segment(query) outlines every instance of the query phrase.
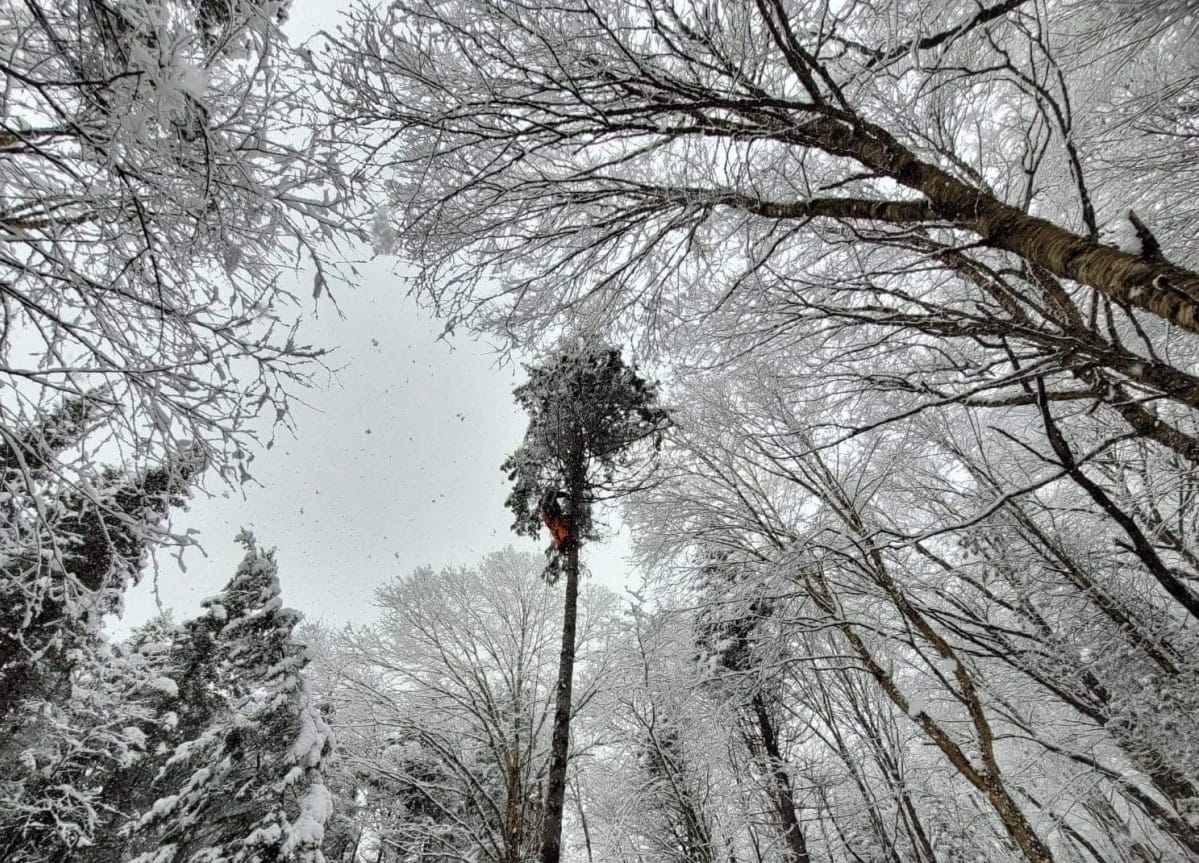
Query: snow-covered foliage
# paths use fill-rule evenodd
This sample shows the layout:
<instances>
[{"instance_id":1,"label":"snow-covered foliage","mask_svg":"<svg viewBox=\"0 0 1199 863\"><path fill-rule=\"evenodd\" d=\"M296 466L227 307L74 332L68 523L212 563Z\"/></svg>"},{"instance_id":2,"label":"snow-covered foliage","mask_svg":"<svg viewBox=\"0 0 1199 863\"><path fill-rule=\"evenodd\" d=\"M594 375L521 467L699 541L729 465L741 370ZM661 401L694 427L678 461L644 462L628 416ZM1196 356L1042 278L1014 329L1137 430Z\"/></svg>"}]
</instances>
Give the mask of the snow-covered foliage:
<instances>
[{"instance_id":1,"label":"snow-covered foliage","mask_svg":"<svg viewBox=\"0 0 1199 863\"><path fill-rule=\"evenodd\" d=\"M60 657L68 669L60 688L23 699L4 720L7 731L0 753L7 767L0 781L0 856L14 863L64 859L89 859L93 846L103 842L111 825L115 794L131 790L113 786L113 778L130 773L148 758L159 717L153 680L158 672L146 656L130 646L108 644L96 635L79 639Z\"/></svg>"},{"instance_id":2,"label":"snow-covered foliage","mask_svg":"<svg viewBox=\"0 0 1199 863\"><path fill-rule=\"evenodd\" d=\"M0 442L0 638L0 753L12 766L0 783L0 848L6 860L58 859L55 854L82 858L112 820L110 778L144 760L155 721L161 671L137 650L107 643L100 630L103 617L120 608L123 589L139 579L149 550L161 534L169 508L183 502L188 473L155 468L134 476L106 467L79 478L85 486L64 485L58 470L64 450L84 446L89 435L108 414L100 403L72 399Z\"/></svg>"},{"instance_id":3,"label":"snow-covered foliage","mask_svg":"<svg viewBox=\"0 0 1199 863\"><path fill-rule=\"evenodd\" d=\"M321 780L320 767L332 748L332 736L302 675L308 652L291 636L299 616L281 606L273 559L244 535L248 556L225 592L199 617L179 627L163 616L138 628L127 642L111 643L94 626L62 629L51 670L20 690L7 715L0 754L11 767L0 781L0 852L15 863L69 859L87 863L110 863L114 860L209 861L319 861L325 823L331 815L332 797ZM230 611L223 617L211 613L220 603Z\"/></svg>"},{"instance_id":4,"label":"snow-covered foliage","mask_svg":"<svg viewBox=\"0 0 1199 863\"><path fill-rule=\"evenodd\" d=\"M135 475L104 467L76 477L83 485L64 485L60 473L64 450L87 445L88 433L110 414L90 399L69 400L0 442L0 717L14 708L23 699L55 692L71 674L76 650L91 640L104 615L120 609L123 590L139 579L150 547L161 536L169 509L182 503L194 469L154 468Z\"/></svg>"},{"instance_id":5,"label":"snow-covered foliage","mask_svg":"<svg viewBox=\"0 0 1199 863\"><path fill-rule=\"evenodd\" d=\"M315 263L321 282L334 276L323 247L334 226L324 215L339 174L325 153L306 148L300 128L311 101L303 97L304 66L280 31L287 0L31 0L0 4L0 202L0 284L4 284L0 353L0 432L9 447L41 412L64 397L88 399L105 412L104 437L135 470L159 463L172 471L180 454L185 467L194 458L238 478L250 459L246 423L261 412L284 419L292 389L303 383L318 352L299 343L292 322L296 301L279 275L303 256ZM57 467L86 496L87 451Z\"/></svg>"},{"instance_id":6,"label":"snow-covered foliage","mask_svg":"<svg viewBox=\"0 0 1199 863\"><path fill-rule=\"evenodd\" d=\"M1199 54L1197 7L1187 0L862 0L855 2L656 0L407 0L362 7L311 52L292 52L278 30L286 4L269 0L29 0L0 7L0 514L0 854L19 863L265 863L273 861L525 863L534 856L633 863L1191 863L1199 853ZM318 296L330 278L315 243L344 228L416 263L415 293L447 317L546 356L516 396L531 418L525 441L507 463L516 531L554 535L549 580L567 573L562 629L534 561L499 554L473 570L419 571L382 589L380 623L322 639L314 669L282 604L273 558L252 544L231 585L181 628L157 621L118 646L96 634L194 475L206 465L245 467L248 419L264 409L285 420L289 391L314 357L281 318L292 299L277 276L297 258L314 261ZM621 496L648 584L617 636L574 612L580 547L599 536L596 505ZM651 385L609 344L632 344L664 381ZM345 730L346 746L333 757L327 715ZM324 76L319 97L305 91L307 73Z\"/></svg>"},{"instance_id":7,"label":"snow-covered foliage","mask_svg":"<svg viewBox=\"0 0 1199 863\"><path fill-rule=\"evenodd\" d=\"M153 848L134 858L142 863L255 863L303 861L321 863L324 826L331 813L332 799L319 772L334 740L301 672L309 662L306 648L292 637L300 616L283 607L273 554L259 550L250 534L242 532L246 555L237 573L216 601L210 601L205 630L211 634L211 660L216 685L227 691L225 709L218 711L196 735L176 745L155 781L160 795L141 817L137 830L154 837ZM210 615L218 606L224 613L218 621Z\"/></svg>"},{"instance_id":8,"label":"snow-covered foliage","mask_svg":"<svg viewBox=\"0 0 1199 863\"><path fill-rule=\"evenodd\" d=\"M651 443L656 447L669 423L667 412L658 404L656 386L641 377L635 367L624 364L620 351L582 338L562 345L540 364L527 366L528 380L514 391L517 402L530 417L523 443L502 465L514 485L506 504L515 516L514 530L525 535L538 536L551 506L564 518L570 545L596 538L591 512L596 502L616 498L635 489L653 464L648 454ZM549 573L555 573L553 556ZM566 543L554 546L565 550Z\"/></svg>"},{"instance_id":9,"label":"snow-covered foliage","mask_svg":"<svg viewBox=\"0 0 1199 863\"><path fill-rule=\"evenodd\" d=\"M539 557L507 549L466 568L420 569L386 583L377 593L378 622L321 637L311 676L314 684L336 708L331 720L338 732L338 754L326 777L338 793L338 813L324 853L332 863L398 863L425 854L432 859L478 860L482 863L520 863L535 857L540 839L559 633L556 591L541 578ZM614 597L599 588L582 594L579 636L579 692L584 705L594 696L608 666Z\"/></svg>"}]
</instances>

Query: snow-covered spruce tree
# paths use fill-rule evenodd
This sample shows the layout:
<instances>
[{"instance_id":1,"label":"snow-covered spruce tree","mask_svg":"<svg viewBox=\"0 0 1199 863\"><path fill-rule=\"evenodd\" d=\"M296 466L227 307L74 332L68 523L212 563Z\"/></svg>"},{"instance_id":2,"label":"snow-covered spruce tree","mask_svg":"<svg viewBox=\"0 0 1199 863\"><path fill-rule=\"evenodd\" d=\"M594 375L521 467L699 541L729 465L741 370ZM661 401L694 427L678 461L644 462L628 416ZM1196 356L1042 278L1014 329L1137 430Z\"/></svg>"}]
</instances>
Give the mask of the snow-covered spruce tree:
<instances>
[{"instance_id":1,"label":"snow-covered spruce tree","mask_svg":"<svg viewBox=\"0 0 1199 863\"><path fill-rule=\"evenodd\" d=\"M546 575L552 582L565 575L562 641L540 855L540 863L559 863L568 756L581 544L598 536L593 520L593 505L631 493L644 483L670 417L658 404L657 388L624 363L619 350L581 340L556 349L541 365L527 367L529 379L513 393L530 418L523 443L503 465L514 485L506 504L514 512L516 532L537 537L543 521L554 536Z\"/></svg>"},{"instance_id":2,"label":"snow-covered spruce tree","mask_svg":"<svg viewBox=\"0 0 1199 863\"><path fill-rule=\"evenodd\" d=\"M370 745L383 737L382 731L359 721L362 715L355 712L355 704L347 699L343 686L346 674L358 671L358 662L341 649L338 632L319 621L305 621L295 632L295 638L306 645L310 663L304 670L309 689L319 701L321 714L335 734L337 755L321 765L322 779L332 798L332 812L325 823L322 850L327 863L359 863L362 854L370 863L385 863L378 853L376 823L394 823L392 801L382 783L373 776L378 748Z\"/></svg>"},{"instance_id":3,"label":"snow-covered spruce tree","mask_svg":"<svg viewBox=\"0 0 1199 863\"><path fill-rule=\"evenodd\" d=\"M198 736L219 714L228 713L229 695L226 688L219 685L213 647L220 624L206 614L178 626L166 613L137 628L126 642L118 646L137 673L135 693L143 710L149 710L150 720L140 726L142 744L137 757L115 765L103 778L97 799L98 821L89 846L77 850L74 858L82 863L110 863L115 860L123 861L158 846L155 842L135 830L139 814L150 810L158 796L157 778L180 743Z\"/></svg>"},{"instance_id":4,"label":"snow-covered spruce tree","mask_svg":"<svg viewBox=\"0 0 1199 863\"><path fill-rule=\"evenodd\" d=\"M161 536L169 509L182 503L190 479L199 466L178 458L174 468L152 467L135 474L112 467L91 466L75 473L76 483L63 483L61 465L75 452L85 451L113 410L98 393L68 400L0 439L0 762L9 766L0 782L0 857L7 860L41 860L68 853L75 860L112 822L103 795L114 786L107 779L144 759L147 730L154 726L157 693L151 683L158 678L136 650L109 644L98 628L104 615L119 609L123 590L140 577L149 547Z\"/></svg>"},{"instance_id":5,"label":"snow-covered spruce tree","mask_svg":"<svg viewBox=\"0 0 1199 863\"><path fill-rule=\"evenodd\" d=\"M61 551L52 544L44 548L46 537L40 527L64 517L58 485L54 481L54 463L61 451L80 442L93 415L92 405L83 400L70 400L0 439L0 658L0 718L5 718L17 703L40 690L63 685L66 666L60 658L65 649L62 629L78 629L79 622L63 614L62 601L69 578ZM55 586L51 569L63 576ZM0 725L0 738L8 734L7 725ZM51 595L58 592L58 603Z\"/></svg>"},{"instance_id":6,"label":"snow-covered spruce tree","mask_svg":"<svg viewBox=\"0 0 1199 863\"><path fill-rule=\"evenodd\" d=\"M154 847L134 859L140 863L263 863L270 861L324 861L320 849L331 800L318 768L332 749L332 735L312 698L302 672L308 661L306 648L293 638L299 613L282 607L274 553L260 551L249 533L239 535L247 553L234 577L217 598L206 601L206 623L215 633L212 645L218 686L229 693L229 709L215 716L201 733L177 746L159 777L162 795L142 818L140 828Z\"/></svg>"},{"instance_id":7,"label":"snow-covered spruce tree","mask_svg":"<svg viewBox=\"0 0 1199 863\"><path fill-rule=\"evenodd\" d=\"M22 700L5 721L8 733L0 758L6 766L0 780L0 859L17 863L56 860L116 860L115 855L93 856L94 846L113 834L114 819L109 798L112 794L136 789L120 787L119 777L133 774L152 752L152 738L163 717L157 706L174 691L173 682L159 674L149 657L129 645L109 644L100 633L89 631L77 637L61 655L68 668L55 691Z\"/></svg>"}]
</instances>

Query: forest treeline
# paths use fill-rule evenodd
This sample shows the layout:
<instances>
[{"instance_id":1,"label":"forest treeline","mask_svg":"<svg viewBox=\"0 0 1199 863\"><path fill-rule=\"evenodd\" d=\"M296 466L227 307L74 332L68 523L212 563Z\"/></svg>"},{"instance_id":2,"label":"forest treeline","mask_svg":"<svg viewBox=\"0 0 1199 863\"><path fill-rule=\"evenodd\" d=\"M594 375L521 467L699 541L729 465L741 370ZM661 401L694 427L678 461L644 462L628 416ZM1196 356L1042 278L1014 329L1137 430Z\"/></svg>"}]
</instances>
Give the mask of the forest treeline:
<instances>
[{"instance_id":1,"label":"forest treeline","mask_svg":"<svg viewBox=\"0 0 1199 863\"><path fill-rule=\"evenodd\" d=\"M1165 863L1199 860L1199 10L1191 0L555 0L405 0L354 5L306 42L289 41L287 0L14 0L0 7L0 815L0 858L25 863L368 863L958 863ZM516 398L530 425L506 464L515 532L548 538L545 558L500 549L471 567L401 573L376 591L377 618L332 632L284 607L288 561L243 532L243 564L194 619L146 621L121 640L104 629L149 567L178 580L170 553L191 541L177 512L200 486L246 483L265 428L290 426L290 407L321 371L324 353L298 336L305 305L357 286L356 259L374 252L412 269L411 294L447 326L485 337L528 365ZM604 507L619 507L645 588L621 599L587 583L588 548L604 531Z\"/></svg>"}]
</instances>

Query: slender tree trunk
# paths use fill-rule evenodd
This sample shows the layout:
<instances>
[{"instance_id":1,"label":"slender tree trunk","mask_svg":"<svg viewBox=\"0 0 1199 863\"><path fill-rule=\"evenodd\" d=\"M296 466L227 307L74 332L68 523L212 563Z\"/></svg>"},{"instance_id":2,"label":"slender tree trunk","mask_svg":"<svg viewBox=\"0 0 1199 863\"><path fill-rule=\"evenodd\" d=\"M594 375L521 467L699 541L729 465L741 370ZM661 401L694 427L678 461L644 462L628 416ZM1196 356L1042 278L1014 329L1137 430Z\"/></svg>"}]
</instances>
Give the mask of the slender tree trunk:
<instances>
[{"instance_id":1,"label":"slender tree trunk","mask_svg":"<svg viewBox=\"0 0 1199 863\"><path fill-rule=\"evenodd\" d=\"M503 829L503 858L506 863L519 863L523 849L525 825L523 785L521 781L520 741L518 728L515 741L504 755L505 785L506 802ZM513 724L520 723L518 717ZM519 717L519 705L516 716Z\"/></svg>"},{"instance_id":2,"label":"slender tree trunk","mask_svg":"<svg viewBox=\"0 0 1199 863\"><path fill-rule=\"evenodd\" d=\"M576 765L576 772L574 784L574 797L584 838L588 863L594 863L592 844L587 820L581 797Z\"/></svg>"},{"instance_id":3,"label":"slender tree trunk","mask_svg":"<svg viewBox=\"0 0 1199 863\"><path fill-rule=\"evenodd\" d=\"M764 752L766 756L773 783L772 795L780 830L786 844L789 863L810 863L810 858L802 828L797 818L792 787L784 765L773 723L761 692L753 694L752 704Z\"/></svg>"},{"instance_id":4,"label":"slender tree trunk","mask_svg":"<svg viewBox=\"0 0 1199 863\"><path fill-rule=\"evenodd\" d=\"M570 534L567 540L565 565L565 592L561 649L551 745L551 758L548 772L539 863L559 863L561 855L561 834L565 796L572 700L572 688L576 643L576 627L579 569L579 539L575 532L574 514L581 511L582 503L581 484L570 490L572 510L568 519Z\"/></svg>"}]
</instances>

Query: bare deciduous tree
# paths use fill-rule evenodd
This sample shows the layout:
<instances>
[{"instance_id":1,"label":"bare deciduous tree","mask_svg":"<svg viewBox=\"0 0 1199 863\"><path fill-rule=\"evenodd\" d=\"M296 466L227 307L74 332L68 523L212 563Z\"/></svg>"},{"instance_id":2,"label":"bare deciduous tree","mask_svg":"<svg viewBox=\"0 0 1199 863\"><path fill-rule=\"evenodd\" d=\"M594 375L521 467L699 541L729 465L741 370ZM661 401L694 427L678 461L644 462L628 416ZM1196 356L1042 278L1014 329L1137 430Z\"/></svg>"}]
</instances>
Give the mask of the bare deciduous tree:
<instances>
[{"instance_id":1,"label":"bare deciduous tree","mask_svg":"<svg viewBox=\"0 0 1199 863\"><path fill-rule=\"evenodd\" d=\"M333 277L328 241L338 234L329 204L339 195L337 163L303 134L311 111L303 62L279 29L288 5L280 0L135 0L115 4L104 0L20 0L0 10L0 190L0 434L9 448L20 444L15 432L67 395L86 399L108 409L104 445L132 465L173 458L181 448L193 450L231 478L243 477L250 458L251 420L267 410L275 421L286 420L290 397L307 382L322 352L301 343L294 322L298 305L289 276L305 258L316 270L316 296ZM68 481L75 476L68 461L61 468Z\"/></svg>"},{"instance_id":2,"label":"bare deciduous tree","mask_svg":"<svg viewBox=\"0 0 1199 863\"><path fill-rule=\"evenodd\" d=\"M378 593L381 620L330 639L315 666L327 699L334 707L342 755L335 782L352 790L343 804L359 847L376 849L381 861L413 859L431 861L472 856L494 863L524 863L540 848L554 702L558 630L553 589L541 578L538 558L508 550L485 557L475 568L422 569L386 584ZM608 661L604 649L611 625L611 596L591 590L582 593L578 634L581 680L573 707L575 714L587 707Z\"/></svg>"}]
</instances>

